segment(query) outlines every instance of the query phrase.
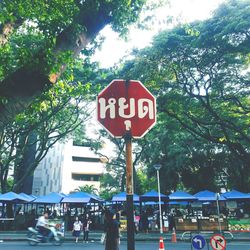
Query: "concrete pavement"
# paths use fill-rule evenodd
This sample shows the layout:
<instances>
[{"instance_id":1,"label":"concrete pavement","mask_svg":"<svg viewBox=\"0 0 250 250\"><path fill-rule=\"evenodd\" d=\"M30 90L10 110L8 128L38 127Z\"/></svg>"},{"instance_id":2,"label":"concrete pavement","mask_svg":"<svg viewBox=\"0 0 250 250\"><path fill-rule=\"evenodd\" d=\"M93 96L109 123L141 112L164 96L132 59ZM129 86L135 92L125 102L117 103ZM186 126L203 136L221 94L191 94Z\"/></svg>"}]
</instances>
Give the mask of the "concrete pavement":
<instances>
[{"instance_id":1,"label":"concrete pavement","mask_svg":"<svg viewBox=\"0 0 250 250\"><path fill-rule=\"evenodd\" d=\"M77 244L73 242L66 242L59 247L57 247L52 244L48 243L39 245L34 248L29 245L24 241L22 242L4 242L0 244L0 249L9 250L21 250L19 249L26 250L38 249L54 250L58 249L63 250L74 250L72 249L81 250L104 250L105 246L97 242L91 242L87 244L81 242ZM135 242L135 250L159 250L159 242L144 242ZM191 244L187 242L183 242L173 243L165 242L165 250L190 250ZM229 242L226 247L227 250L249 250L249 242ZM122 241L119 247L120 250L127 250L127 246L126 242ZM205 247L204 249L211 249L211 247Z\"/></svg>"},{"instance_id":2,"label":"concrete pavement","mask_svg":"<svg viewBox=\"0 0 250 250\"><path fill-rule=\"evenodd\" d=\"M26 239L27 231L0 231L0 242L3 241L25 241ZM211 236L216 233L210 232L205 232L197 233L199 232L185 233L183 236L183 232L178 232L176 233L177 239L177 241L190 241L191 237L195 235L200 234L207 239L210 239ZM250 243L250 232L238 232L236 233L232 233L233 237L233 239L230 233L224 233L224 235L227 241L249 241ZM141 233L135 234L135 240L138 241L159 241L159 239L161 235L156 232L152 232L154 233ZM95 242L100 241L100 240L102 233L101 231L90 231L89 236L89 240ZM162 238L163 236L164 242L171 242L172 233L167 232L169 233L163 233ZM65 240L68 241L73 241L72 233L70 232L66 232L65 235ZM126 241L127 237L126 232L121 232L121 239L122 241Z\"/></svg>"}]
</instances>

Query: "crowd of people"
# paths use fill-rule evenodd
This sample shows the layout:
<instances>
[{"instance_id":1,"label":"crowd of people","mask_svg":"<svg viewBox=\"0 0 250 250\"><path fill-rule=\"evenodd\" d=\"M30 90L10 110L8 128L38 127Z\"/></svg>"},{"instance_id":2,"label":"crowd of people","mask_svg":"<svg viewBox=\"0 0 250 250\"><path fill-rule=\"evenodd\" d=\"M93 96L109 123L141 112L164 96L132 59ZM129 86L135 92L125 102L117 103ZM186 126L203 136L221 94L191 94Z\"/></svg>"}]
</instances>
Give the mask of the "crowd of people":
<instances>
[{"instance_id":1,"label":"crowd of people","mask_svg":"<svg viewBox=\"0 0 250 250\"><path fill-rule=\"evenodd\" d=\"M13 221L1 221L0 225L0 229L2 229L3 222L10 226L4 228L7 230L25 230L29 227L35 227L40 213L40 215L46 213L47 218L64 224L64 231L72 231L72 235L77 243L81 238L83 242L88 243L90 230L106 230L113 224L108 222L110 222L112 218L118 225L119 230L123 230L123 227L126 223L126 208L124 204L117 203L105 208L101 206L94 210L93 207L87 206L83 208L78 207L70 208L69 206L65 212L64 207L58 207L57 209L47 206L45 210L42 206L37 209L24 210L19 208L14 212ZM188 218L188 216L197 218L202 217L209 217L217 212L216 207L211 204L205 205L195 211L189 203L187 206L183 206L180 208L171 208L168 206L162 206L162 224L164 228L168 228L169 232L176 228L176 225L175 225L177 218ZM160 226L160 218L158 205L154 206L142 206L144 207L135 206L134 215L135 233L147 233L151 230L159 230ZM229 209L225 206L220 206L220 213L223 218L231 218L230 216L240 219L241 218L246 218L250 211L247 203L239 208L235 209ZM112 216L106 212L111 210ZM2 216L4 214L5 210L2 210ZM44 209L42 213L39 208Z\"/></svg>"},{"instance_id":2,"label":"crowd of people","mask_svg":"<svg viewBox=\"0 0 250 250\"><path fill-rule=\"evenodd\" d=\"M41 215L46 212L47 216L50 220L59 221L64 223L64 227L66 231L73 231L76 220L78 220L81 224L81 231L86 239L85 242L89 241L88 240L88 234L90 229L97 230L102 230L105 226L106 217L105 212L106 210L114 211L116 220L120 226L122 219L126 218L126 209L123 205L119 204L115 204L107 208L101 207L94 211L87 207L83 209L77 208L68 208L66 212L59 211L55 209L52 210L47 207L44 211L37 209L32 209L24 212L19 209L15 212L14 219L13 223L6 229L11 230L11 229L18 230L24 230L30 227L35 227L40 214ZM157 214L157 207L154 208L149 206L148 208L143 208L140 212L138 206L134 212L135 233L143 232L147 233L151 230L159 228L159 211ZM171 228L173 220L172 216L176 214L163 211L163 219L169 221ZM74 234L78 234L74 232Z\"/></svg>"}]
</instances>

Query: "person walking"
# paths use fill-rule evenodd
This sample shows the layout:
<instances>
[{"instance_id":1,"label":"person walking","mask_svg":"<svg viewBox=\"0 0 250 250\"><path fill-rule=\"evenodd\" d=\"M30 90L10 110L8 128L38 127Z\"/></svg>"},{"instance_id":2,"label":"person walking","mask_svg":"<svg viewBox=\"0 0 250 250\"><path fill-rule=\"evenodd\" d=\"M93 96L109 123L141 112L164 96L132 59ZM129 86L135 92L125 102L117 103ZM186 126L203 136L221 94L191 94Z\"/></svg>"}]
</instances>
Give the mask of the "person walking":
<instances>
[{"instance_id":1,"label":"person walking","mask_svg":"<svg viewBox=\"0 0 250 250\"><path fill-rule=\"evenodd\" d=\"M106 237L105 250L119 250L120 237L119 230L119 224L116 220L115 217L115 213L112 211L108 210L105 215L106 219L105 228L106 233Z\"/></svg>"},{"instance_id":2,"label":"person walking","mask_svg":"<svg viewBox=\"0 0 250 250\"><path fill-rule=\"evenodd\" d=\"M83 225L83 231L84 235L83 236L83 242L88 243L89 231L90 224L92 223L89 217L87 217Z\"/></svg>"},{"instance_id":3,"label":"person walking","mask_svg":"<svg viewBox=\"0 0 250 250\"><path fill-rule=\"evenodd\" d=\"M78 217L77 218L76 216L75 221L73 225L73 228L72 233L75 238L75 243L78 243L78 241L82 227L82 224Z\"/></svg>"},{"instance_id":4,"label":"person walking","mask_svg":"<svg viewBox=\"0 0 250 250\"><path fill-rule=\"evenodd\" d=\"M168 217L169 227L169 231L171 231L175 230L175 220L173 212L171 211Z\"/></svg>"},{"instance_id":5,"label":"person walking","mask_svg":"<svg viewBox=\"0 0 250 250\"><path fill-rule=\"evenodd\" d=\"M148 233L149 223L148 216L146 211L143 211L141 217L140 216L140 221L142 232L147 233Z\"/></svg>"}]
</instances>

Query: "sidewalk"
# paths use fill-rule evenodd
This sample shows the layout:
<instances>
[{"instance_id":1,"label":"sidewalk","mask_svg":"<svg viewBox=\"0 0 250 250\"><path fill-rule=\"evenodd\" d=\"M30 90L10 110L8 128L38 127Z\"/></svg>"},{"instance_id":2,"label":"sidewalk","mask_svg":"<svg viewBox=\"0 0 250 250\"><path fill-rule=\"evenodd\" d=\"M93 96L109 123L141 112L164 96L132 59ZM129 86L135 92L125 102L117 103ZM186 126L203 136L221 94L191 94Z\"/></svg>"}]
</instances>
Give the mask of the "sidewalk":
<instances>
[{"instance_id":1,"label":"sidewalk","mask_svg":"<svg viewBox=\"0 0 250 250\"><path fill-rule=\"evenodd\" d=\"M0 242L3 241L25 241L26 237L27 231L11 231L5 232L1 231L0 234ZM154 233L141 233L135 234L135 240L138 241L159 241L159 239L161 235L156 232L152 232ZM233 240L230 236L230 234L225 233L225 237L227 241L249 241L250 243L250 232L236 232L238 233L233 233ZM183 232L177 232L177 241L190 241L191 237L196 235L199 234L198 232L186 233L183 238ZM102 233L101 231L91 231L89 235L89 240L92 241L100 241ZM168 242L172 242L171 241L172 234L168 232L169 233L163 233L163 237L164 241ZM73 241L74 239L71 232L66 232L65 237L65 241ZM201 232L203 233L199 233L207 239L210 239L210 237L215 234L211 232ZM121 235L121 240L124 241L128 238L126 232L122 232Z\"/></svg>"}]
</instances>

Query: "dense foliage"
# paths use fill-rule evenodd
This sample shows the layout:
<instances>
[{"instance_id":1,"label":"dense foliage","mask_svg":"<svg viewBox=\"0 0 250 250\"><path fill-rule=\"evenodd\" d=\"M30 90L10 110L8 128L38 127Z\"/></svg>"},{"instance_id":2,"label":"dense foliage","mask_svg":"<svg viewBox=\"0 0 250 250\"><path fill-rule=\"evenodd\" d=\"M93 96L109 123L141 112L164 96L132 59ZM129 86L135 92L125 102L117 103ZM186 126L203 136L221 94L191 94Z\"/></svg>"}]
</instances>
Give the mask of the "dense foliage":
<instances>
[{"instance_id":1,"label":"dense foliage","mask_svg":"<svg viewBox=\"0 0 250 250\"><path fill-rule=\"evenodd\" d=\"M1 175L0 180L2 192L6 190L9 175L13 173L14 180L12 189L16 191L21 191L27 177L31 175L39 163L45 156L50 148L59 140L65 139L67 135L71 133L80 126L84 124L85 120L88 119L88 105L84 103L89 91L87 86L84 87L80 84L72 86L68 83L60 81L54 88L45 93L39 98L24 112L17 115L14 121L7 127L0 132L0 152L1 156L0 167ZM83 135L84 130L80 131Z\"/></svg>"},{"instance_id":2,"label":"dense foliage","mask_svg":"<svg viewBox=\"0 0 250 250\"><path fill-rule=\"evenodd\" d=\"M0 137L0 174L1 192L5 192L9 188L15 191L21 191L28 176L32 174L38 164L45 156L47 152L57 141L65 138L68 134L73 133L78 143L87 142L84 130L84 123L91 111L87 105L93 98L97 87L89 85L89 79L96 77L95 63L91 64L88 57L98 42L94 40L96 36L104 26L109 25L116 31L122 34L126 33L129 24L134 23L147 0L68 0L39 1L27 0L22 1L14 0L2 0L0 4ZM81 60L76 59L81 53ZM90 43L91 47L87 48Z\"/></svg>"},{"instance_id":3,"label":"dense foliage","mask_svg":"<svg viewBox=\"0 0 250 250\"><path fill-rule=\"evenodd\" d=\"M197 22L162 32L155 37L151 46L139 51L134 51L133 59L124 63L123 69L119 74L119 78L140 80L158 97L158 123L156 128L151 131L146 138L147 149L142 156L142 161L147 164L149 173L153 171L152 164L157 163L162 163L161 176L163 190L166 192L183 186L194 191L206 188L215 190L222 186L226 188L234 187L244 191L250 191L250 132L249 128L250 104L249 100L250 86L249 58L250 52L250 8L249 1L236 1L232 0L221 5L212 18L202 22ZM139 142L143 147L145 142Z\"/></svg>"},{"instance_id":4,"label":"dense foliage","mask_svg":"<svg viewBox=\"0 0 250 250\"><path fill-rule=\"evenodd\" d=\"M95 37L102 28L110 23L113 29L122 33L126 32L127 26L136 21L142 8L146 1L144 0L84 0L71 0L35 1L31 0L17 1L4 0L0 2L0 51L1 55L0 62L0 125L1 127L9 121L13 119L15 115L22 111L31 103L35 96L39 96L51 83L55 83L65 70L66 66L72 64L73 60Z\"/></svg>"}]
</instances>

